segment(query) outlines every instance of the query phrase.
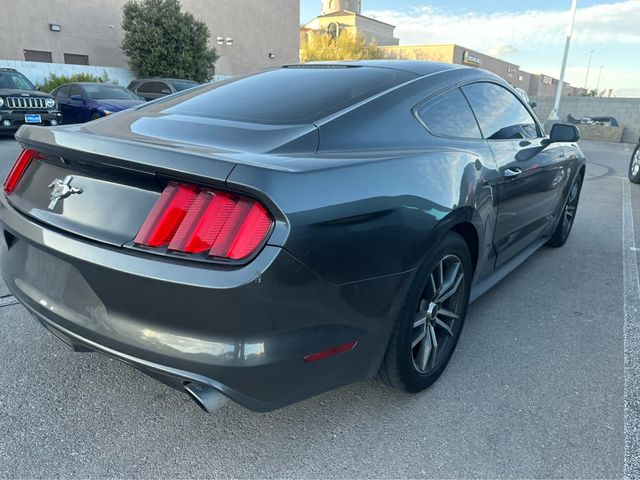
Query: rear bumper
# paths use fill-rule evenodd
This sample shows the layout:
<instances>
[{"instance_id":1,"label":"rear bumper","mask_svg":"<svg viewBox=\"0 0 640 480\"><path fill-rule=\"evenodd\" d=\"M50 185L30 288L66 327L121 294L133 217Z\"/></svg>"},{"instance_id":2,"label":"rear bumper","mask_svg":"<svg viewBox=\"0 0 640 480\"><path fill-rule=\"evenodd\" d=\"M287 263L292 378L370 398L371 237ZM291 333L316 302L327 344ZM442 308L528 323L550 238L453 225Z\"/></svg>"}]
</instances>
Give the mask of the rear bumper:
<instances>
[{"instance_id":1,"label":"rear bumper","mask_svg":"<svg viewBox=\"0 0 640 480\"><path fill-rule=\"evenodd\" d=\"M0 111L0 132L5 131L15 131L23 125L26 124L25 119L25 114L31 114L40 115L42 123L32 125L37 125L52 126L51 121L54 120L56 125L61 125L63 122L62 114L58 111L44 111L26 112ZM6 121L10 122L9 125L5 125Z\"/></svg>"},{"instance_id":2,"label":"rear bumper","mask_svg":"<svg viewBox=\"0 0 640 480\"><path fill-rule=\"evenodd\" d=\"M4 239L1 258L2 268L7 286L44 326L74 348L99 351L128 363L174 386L189 382L207 384L244 406L257 411L272 410L338 386L366 379L377 371L395 319L413 274L402 274L338 286L323 281L283 249L268 245L248 266L232 269L189 263L171 262L91 242L47 228L16 211L2 194L0 201L0 218ZM304 356L353 340L359 341L353 350L318 362L306 363Z\"/></svg>"}]
</instances>

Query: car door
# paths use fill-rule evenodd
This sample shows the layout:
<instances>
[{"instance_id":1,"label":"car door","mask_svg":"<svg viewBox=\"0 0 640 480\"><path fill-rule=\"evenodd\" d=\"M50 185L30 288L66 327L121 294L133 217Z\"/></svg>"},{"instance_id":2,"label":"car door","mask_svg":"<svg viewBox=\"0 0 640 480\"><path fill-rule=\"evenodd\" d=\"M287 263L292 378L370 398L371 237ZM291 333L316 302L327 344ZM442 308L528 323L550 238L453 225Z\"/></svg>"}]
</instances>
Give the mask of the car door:
<instances>
[{"instance_id":1,"label":"car door","mask_svg":"<svg viewBox=\"0 0 640 480\"><path fill-rule=\"evenodd\" d=\"M491 151L483 137L473 113L465 97L459 88L454 87L429 97L414 108L415 115L431 134L430 145L436 148L441 148L441 155L452 161L449 165L453 168L448 173L453 178L459 177L461 182L456 192L459 196L457 202L458 206L477 205L478 198L490 198L489 194L482 193L486 188L483 179L494 175L496 170ZM495 212L488 203L487 208L481 207L482 211L479 215L483 220L485 228L479 242L480 252L491 252L492 246L493 226L495 222ZM493 263L481 261L475 278L481 278L493 272ZM433 171L426 171L429 176L435 175ZM430 192L432 198L436 198L436 192ZM433 184L429 182L429 188L433 188ZM486 253L481 253L484 260Z\"/></svg>"},{"instance_id":2,"label":"car door","mask_svg":"<svg viewBox=\"0 0 640 480\"><path fill-rule=\"evenodd\" d=\"M63 116L63 123L71 123L69 111L69 98L71 87L71 85L63 85L55 90L52 94L55 98L59 108Z\"/></svg>"},{"instance_id":3,"label":"car door","mask_svg":"<svg viewBox=\"0 0 640 480\"><path fill-rule=\"evenodd\" d=\"M168 83L160 80L149 80L141 83L136 90L137 94L142 97L146 100L153 100L172 93L173 91Z\"/></svg>"},{"instance_id":4,"label":"car door","mask_svg":"<svg viewBox=\"0 0 640 480\"><path fill-rule=\"evenodd\" d=\"M497 217L493 241L496 252L496 268L512 258L544 235L555 222L554 214L560 191L566 182L568 162L564 147L558 144L546 145L542 128L519 97L503 86L488 81L463 86L462 89L475 114L483 135L492 151L500 175L493 184L494 198L497 208Z\"/></svg>"},{"instance_id":5,"label":"car door","mask_svg":"<svg viewBox=\"0 0 640 480\"><path fill-rule=\"evenodd\" d=\"M86 111L86 96L84 91L80 85L72 85L70 91L68 105L68 109L70 121L65 123L80 123L85 121Z\"/></svg>"}]
</instances>

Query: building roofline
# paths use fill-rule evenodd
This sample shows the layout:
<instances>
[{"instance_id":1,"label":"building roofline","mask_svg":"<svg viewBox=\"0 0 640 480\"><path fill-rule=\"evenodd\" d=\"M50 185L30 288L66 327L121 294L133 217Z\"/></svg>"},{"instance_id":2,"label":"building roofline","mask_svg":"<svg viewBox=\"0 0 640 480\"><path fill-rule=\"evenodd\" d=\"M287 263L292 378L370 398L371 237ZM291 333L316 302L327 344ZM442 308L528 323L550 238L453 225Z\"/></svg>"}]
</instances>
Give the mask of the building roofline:
<instances>
[{"instance_id":1,"label":"building roofline","mask_svg":"<svg viewBox=\"0 0 640 480\"><path fill-rule=\"evenodd\" d=\"M341 11L335 12L328 14L320 15L313 18L320 18L338 16L352 15L363 18L385 25L396 28L396 25L390 24L371 17L370 17L347 10L343 10ZM311 22L306 22L309 23Z\"/></svg>"},{"instance_id":2,"label":"building roofline","mask_svg":"<svg viewBox=\"0 0 640 480\"><path fill-rule=\"evenodd\" d=\"M403 45L381 46L378 47L383 49L390 48L395 48L428 47L454 47L452 48L458 47L464 50L475 52L484 56L507 64L512 65L520 69L520 65L509 62L502 59L485 53L481 51L470 48L459 44L451 43L444 44L432 44L410 45Z\"/></svg>"}]
</instances>

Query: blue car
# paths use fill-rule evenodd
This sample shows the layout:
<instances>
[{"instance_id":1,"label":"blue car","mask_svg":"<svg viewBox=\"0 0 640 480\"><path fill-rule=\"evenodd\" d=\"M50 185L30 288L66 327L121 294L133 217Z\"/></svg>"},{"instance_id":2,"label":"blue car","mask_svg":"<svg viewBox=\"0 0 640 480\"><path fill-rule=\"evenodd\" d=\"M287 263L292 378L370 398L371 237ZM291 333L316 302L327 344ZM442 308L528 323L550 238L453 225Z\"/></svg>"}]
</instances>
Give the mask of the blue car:
<instances>
[{"instance_id":1,"label":"blue car","mask_svg":"<svg viewBox=\"0 0 640 480\"><path fill-rule=\"evenodd\" d=\"M124 87L114 85L88 82L86 83L67 83L56 88L50 93L55 97L63 116L64 124L87 122L145 103L143 99Z\"/></svg>"}]
</instances>

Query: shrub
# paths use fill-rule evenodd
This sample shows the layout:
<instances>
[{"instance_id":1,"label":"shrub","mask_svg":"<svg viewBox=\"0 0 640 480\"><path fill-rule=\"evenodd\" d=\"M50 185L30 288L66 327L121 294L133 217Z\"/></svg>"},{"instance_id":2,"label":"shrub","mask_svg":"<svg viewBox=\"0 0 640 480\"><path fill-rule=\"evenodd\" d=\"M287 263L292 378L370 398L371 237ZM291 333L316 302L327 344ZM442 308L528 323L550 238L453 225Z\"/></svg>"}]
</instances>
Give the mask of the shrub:
<instances>
[{"instance_id":1,"label":"shrub","mask_svg":"<svg viewBox=\"0 0 640 480\"><path fill-rule=\"evenodd\" d=\"M214 71L214 64L218 57L215 49L209 46L210 31L206 24L196 19L191 13L182 12L179 0L130 0L123 7L123 17L122 26L124 33L122 49L129 59L129 66L140 76L155 76L187 79L202 83L212 78Z\"/></svg>"},{"instance_id":2,"label":"shrub","mask_svg":"<svg viewBox=\"0 0 640 480\"><path fill-rule=\"evenodd\" d=\"M99 76L86 73L82 73L70 75L57 75L53 73L46 77L43 83L36 84L37 88L45 92L50 92L59 86L66 83L77 82L95 82L116 84L117 82L110 79L106 71L104 71L103 75Z\"/></svg>"}]
</instances>

